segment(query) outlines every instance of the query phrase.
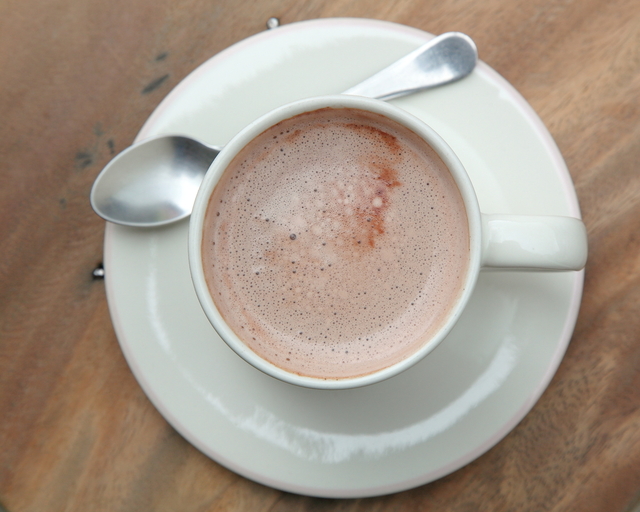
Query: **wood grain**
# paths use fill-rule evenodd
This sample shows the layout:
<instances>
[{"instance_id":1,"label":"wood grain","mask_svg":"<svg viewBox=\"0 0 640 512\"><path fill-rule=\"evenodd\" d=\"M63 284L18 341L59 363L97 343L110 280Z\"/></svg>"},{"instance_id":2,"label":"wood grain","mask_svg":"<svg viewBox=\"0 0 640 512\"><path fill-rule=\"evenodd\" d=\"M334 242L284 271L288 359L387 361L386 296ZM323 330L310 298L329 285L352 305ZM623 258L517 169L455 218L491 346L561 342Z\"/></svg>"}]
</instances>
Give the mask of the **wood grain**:
<instances>
[{"instance_id":1,"label":"wood grain","mask_svg":"<svg viewBox=\"0 0 640 512\"><path fill-rule=\"evenodd\" d=\"M630 511L640 500L640 155L640 8L637 0L444 0L440 1L326 0L293 1L115 0L5 0L0 3L0 420L0 502L9 511L350 511ZM534 107L554 136L573 177L589 235L590 249L582 307L571 345L553 381L531 413L502 442L474 462L443 479L403 493L360 500L324 500L283 493L246 480L208 459L177 434L152 406L129 371L115 337L106 304L103 282L92 278L92 271L101 260L105 224L91 212L87 198L93 179L114 154L128 146L154 107L192 69L226 47L262 30L271 15L286 23L321 17L365 17L399 22L435 33L459 29L476 39L482 59L509 80Z\"/></svg>"}]
</instances>

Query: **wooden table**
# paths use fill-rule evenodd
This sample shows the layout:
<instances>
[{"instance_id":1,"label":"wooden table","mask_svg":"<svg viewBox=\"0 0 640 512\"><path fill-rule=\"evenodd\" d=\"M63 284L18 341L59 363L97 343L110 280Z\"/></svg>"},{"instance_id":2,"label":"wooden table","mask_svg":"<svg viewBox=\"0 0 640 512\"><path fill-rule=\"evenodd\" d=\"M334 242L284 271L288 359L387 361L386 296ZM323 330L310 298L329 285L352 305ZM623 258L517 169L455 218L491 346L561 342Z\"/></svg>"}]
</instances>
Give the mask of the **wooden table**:
<instances>
[{"instance_id":1,"label":"wooden table","mask_svg":"<svg viewBox=\"0 0 640 512\"><path fill-rule=\"evenodd\" d=\"M640 4L635 0L485 0L444 0L439 2L360 0L354 2L270 0L255 2L187 0L50 0L4 0L0 7L0 501L8 511L270 510L607 511L631 511L640 501L640 133ZM582 307L569 349L549 388L525 419L499 444L471 464L431 484L389 496L356 500L328 500L287 494L244 479L207 458L175 432L151 404L128 368L115 336L105 298L104 282L91 274L102 260L104 222L92 213L87 197L94 178L115 153L127 147L160 100L196 66L230 45L261 30L272 15L287 23L320 17L361 17L389 20L436 33L459 29L476 40L482 59L513 84L539 114L557 142L573 177L589 236L590 248Z\"/></svg>"}]
</instances>

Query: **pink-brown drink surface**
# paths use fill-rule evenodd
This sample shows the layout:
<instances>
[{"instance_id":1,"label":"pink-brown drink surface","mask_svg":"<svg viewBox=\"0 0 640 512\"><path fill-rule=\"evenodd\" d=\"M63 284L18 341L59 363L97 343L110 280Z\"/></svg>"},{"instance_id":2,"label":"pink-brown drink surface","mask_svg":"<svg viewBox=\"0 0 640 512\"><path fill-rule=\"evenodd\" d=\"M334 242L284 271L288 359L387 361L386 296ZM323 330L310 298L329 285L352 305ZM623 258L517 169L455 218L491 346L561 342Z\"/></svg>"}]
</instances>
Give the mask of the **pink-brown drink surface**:
<instances>
[{"instance_id":1,"label":"pink-brown drink surface","mask_svg":"<svg viewBox=\"0 0 640 512\"><path fill-rule=\"evenodd\" d=\"M326 108L287 119L257 136L231 161L211 197L205 217L202 250L205 276L212 298L225 321L249 348L278 367L304 376L337 379L366 375L399 362L419 350L441 328L461 293L469 261L469 230L465 207L453 178L433 149L412 131L380 115L360 110Z\"/></svg>"}]
</instances>

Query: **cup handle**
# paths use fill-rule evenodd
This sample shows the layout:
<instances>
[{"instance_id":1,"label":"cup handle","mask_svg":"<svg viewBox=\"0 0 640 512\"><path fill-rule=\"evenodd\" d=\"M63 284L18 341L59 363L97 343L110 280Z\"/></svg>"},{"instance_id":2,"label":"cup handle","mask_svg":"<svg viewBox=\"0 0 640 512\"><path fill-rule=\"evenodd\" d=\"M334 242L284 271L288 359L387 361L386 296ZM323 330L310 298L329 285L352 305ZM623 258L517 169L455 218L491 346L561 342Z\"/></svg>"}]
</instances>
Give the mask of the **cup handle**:
<instances>
[{"instance_id":1,"label":"cup handle","mask_svg":"<svg viewBox=\"0 0 640 512\"><path fill-rule=\"evenodd\" d=\"M486 269L494 268L508 269L560 271L581 270L586 265L587 251L587 236L585 226L581 220L569 217L553 216L507 215L482 214L482 249L481 268Z\"/></svg>"}]
</instances>

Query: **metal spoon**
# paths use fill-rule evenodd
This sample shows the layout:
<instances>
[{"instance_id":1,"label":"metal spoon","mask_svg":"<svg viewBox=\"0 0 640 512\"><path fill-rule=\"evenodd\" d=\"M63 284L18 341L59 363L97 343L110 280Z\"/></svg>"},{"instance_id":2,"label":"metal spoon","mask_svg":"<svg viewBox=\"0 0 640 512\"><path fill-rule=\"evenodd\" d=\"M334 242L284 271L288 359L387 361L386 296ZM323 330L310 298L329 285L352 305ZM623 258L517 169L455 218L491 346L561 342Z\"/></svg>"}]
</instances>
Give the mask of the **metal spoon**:
<instances>
[{"instance_id":1,"label":"metal spoon","mask_svg":"<svg viewBox=\"0 0 640 512\"><path fill-rule=\"evenodd\" d=\"M190 216L196 195L205 173L221 149L183 136L162 136L138 143L121 152L101 171L94 183L90 196L91 205L97 214L108 221L126 226L149 227L165 225ZM475 67L477 60L477 49L472 39L461 33L451 32L440 35L388 67L344 93L386 100L456 81L468 75Z\"/></svg>"}]
</instances>

